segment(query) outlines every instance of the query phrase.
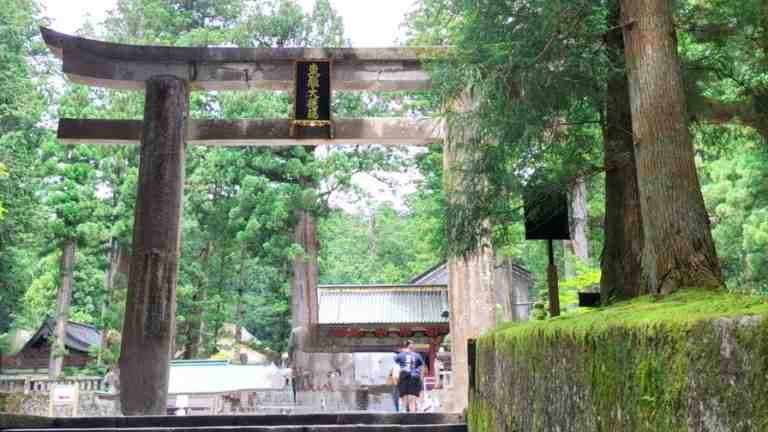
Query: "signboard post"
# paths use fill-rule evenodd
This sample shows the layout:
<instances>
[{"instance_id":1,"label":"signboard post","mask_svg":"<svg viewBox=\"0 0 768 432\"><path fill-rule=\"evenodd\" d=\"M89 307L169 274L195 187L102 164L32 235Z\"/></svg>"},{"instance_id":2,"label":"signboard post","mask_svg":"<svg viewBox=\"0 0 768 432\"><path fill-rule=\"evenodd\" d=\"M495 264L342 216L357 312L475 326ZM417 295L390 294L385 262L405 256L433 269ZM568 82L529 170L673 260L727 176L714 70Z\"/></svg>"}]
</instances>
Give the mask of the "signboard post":
<instances>
[{"instance_id":1,"label":"signboard post","mask_svg":"<svg viewBox=\"0 0 768 432\"><path fill-rule=\"evenodd\" d=\"M298 138L332 138L331 109L331 71L332 65L330 60L320 59L318 60L296 61L295 65L294 100L294 107L291 131L291 135Z\"/></svg>"},{"instance_id":2,"label":"signboard post","mask_svg":"<svg viewBox=\"0 0 768 432\"><path fill-rule=\"evenodd\" d=\"M548 188L530 188L524 194L524 212L526 240L548 240L548 258L549 262L547 271L548 285L549 312L551 317L560 316L558 277L557 268L554 261L554 255L553 240L565 240L570 239L570 229L568 215L568 203L567 194L559 190L552 190Z\"/></svg>"},{"instance_id":3,"label":"signboard post","mask_svg":"<svg viewBox=\"0 0 768 432\"><path fill-rule=\"evenodd\" d=\"M189 395L176 395L175 405L176 409L175 413L177 416L186 415L188 414L189 402Z\"/></svg>"},{"instance_id":4,"label":"signboard post","mask_svg":"<svg viewBox=\"0 0 768 432\"><path fill-rule=\"evenodd\" d=\"M469 380L469 398L472 399L476 386L476 363L477 359L476 344L476 339L467 339L467 357Z\"/></svg>"}]
</instances>

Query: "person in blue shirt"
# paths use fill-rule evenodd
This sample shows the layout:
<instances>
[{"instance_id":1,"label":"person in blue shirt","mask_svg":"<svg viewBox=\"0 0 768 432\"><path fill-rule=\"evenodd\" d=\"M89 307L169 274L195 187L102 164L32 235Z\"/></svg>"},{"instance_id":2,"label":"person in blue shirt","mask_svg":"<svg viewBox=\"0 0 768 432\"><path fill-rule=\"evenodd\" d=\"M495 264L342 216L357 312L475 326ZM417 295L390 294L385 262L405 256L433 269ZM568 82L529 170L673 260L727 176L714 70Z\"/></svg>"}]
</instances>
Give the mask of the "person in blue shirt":
<instances>
[{"instance_id":1,"label":"person in blue shirt","mask_svg":"<svg viewBox=\"0 0 768 432\"><path fill-rule=\"evenodd\" d=\"M425 365L423 358L419 353L413 351L413 342L408 340L404 345L400 353L396 354L395 361L399 368L400 372L397 388L400 396L400 408L408 412L416 412L416 403L421 394L423 386L421 377L422 369Z\"/></svg>"}]
</instances>

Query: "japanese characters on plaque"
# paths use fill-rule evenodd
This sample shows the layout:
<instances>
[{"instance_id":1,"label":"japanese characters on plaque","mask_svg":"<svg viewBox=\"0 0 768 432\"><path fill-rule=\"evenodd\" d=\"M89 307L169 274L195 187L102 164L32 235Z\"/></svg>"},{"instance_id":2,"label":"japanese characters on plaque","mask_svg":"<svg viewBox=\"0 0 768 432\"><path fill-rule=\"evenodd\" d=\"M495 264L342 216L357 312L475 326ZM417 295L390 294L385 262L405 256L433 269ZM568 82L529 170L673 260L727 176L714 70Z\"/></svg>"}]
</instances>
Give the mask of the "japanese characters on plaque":
<instances>
[{"instance_id":1,"label":"japanese characters on plaque","mask_svg":"<svg viewBox=\"0 0 768 432\"><path fill-rule=\"evenodd\" d=\"M295 78L294 111L293 123L295 126L310 127L322 127L330 125L331 117L331 64L329 60L296 61Z\"/></svg>"}]
</instances>

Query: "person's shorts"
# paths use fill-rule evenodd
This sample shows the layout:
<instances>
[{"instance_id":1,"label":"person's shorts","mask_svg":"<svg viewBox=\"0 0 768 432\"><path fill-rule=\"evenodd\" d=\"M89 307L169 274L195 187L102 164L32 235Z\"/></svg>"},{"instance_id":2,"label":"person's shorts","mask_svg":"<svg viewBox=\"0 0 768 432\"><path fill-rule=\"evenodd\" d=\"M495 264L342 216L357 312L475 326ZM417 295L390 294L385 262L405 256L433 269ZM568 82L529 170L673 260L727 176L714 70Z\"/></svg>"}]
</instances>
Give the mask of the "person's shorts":
<instances>
[{"instance_id":1,"label":"person's shorts","mask_svg":"<svg viewBox=\"0 0 768 432\"><path fill-rule=\"evenodd\" d=\"M421 378L417 376L413 376L408 372L402 370L398 383L398 389L400 397L406 396L408 395L419 396L422 390L422 382Z\"/></svg>"}]
</instances>

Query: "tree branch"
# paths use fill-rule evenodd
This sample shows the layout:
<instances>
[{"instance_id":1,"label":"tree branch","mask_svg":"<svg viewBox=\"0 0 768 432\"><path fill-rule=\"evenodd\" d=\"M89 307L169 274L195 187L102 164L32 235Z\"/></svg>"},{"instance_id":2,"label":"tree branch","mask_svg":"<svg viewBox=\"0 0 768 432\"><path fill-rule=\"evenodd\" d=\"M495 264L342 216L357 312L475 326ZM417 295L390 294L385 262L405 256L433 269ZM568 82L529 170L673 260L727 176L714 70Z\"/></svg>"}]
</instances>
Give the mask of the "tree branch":
<instances>
[{"instance_id":1,"label":"tree branch","mask_svg":"<svg viewBox=\"0 0 768 432\"><path fill-rule=\"evenodd\" d=\"M692 120L715 124L739 124L751 127L755 127L755 115L751 101L733 102L724 102L699 95L689 97L689 115Z\"/></svg>"}]
</instances>

